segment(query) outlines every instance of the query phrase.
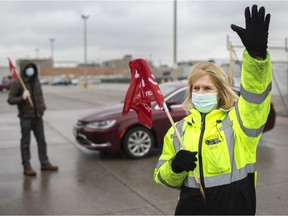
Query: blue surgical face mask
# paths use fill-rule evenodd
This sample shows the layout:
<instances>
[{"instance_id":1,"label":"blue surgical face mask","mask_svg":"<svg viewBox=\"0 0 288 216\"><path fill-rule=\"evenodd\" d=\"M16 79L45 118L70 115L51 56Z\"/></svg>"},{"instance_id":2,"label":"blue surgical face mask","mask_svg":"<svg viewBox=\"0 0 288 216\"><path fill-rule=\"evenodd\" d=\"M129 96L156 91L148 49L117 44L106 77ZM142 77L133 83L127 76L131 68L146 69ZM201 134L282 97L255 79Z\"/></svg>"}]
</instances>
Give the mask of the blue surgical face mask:
<instances>
[{"instance_id":1,"label":"blue surgical face mask","mask_svg":"<svg viewBox=\"0 0 288 216\"><path fill-rule=\"evenodd\" d=\"M35 72L34 68L27 68L25 71L26 76L30 77L34 75L35 73Z\"/></svg>"},{"instance_id":2,"label":"blue surgical face mask","mask_svg":"<svg viewBox=\"0 0 288 216\"><path fill-rule=\"evenodd\" d=\"M210 112L216 108L218 103L217 100L217 93L213 93L201 94L192 93L192 102L195 108L202 113L208 113Z\"/></svg>"}]
</instances>

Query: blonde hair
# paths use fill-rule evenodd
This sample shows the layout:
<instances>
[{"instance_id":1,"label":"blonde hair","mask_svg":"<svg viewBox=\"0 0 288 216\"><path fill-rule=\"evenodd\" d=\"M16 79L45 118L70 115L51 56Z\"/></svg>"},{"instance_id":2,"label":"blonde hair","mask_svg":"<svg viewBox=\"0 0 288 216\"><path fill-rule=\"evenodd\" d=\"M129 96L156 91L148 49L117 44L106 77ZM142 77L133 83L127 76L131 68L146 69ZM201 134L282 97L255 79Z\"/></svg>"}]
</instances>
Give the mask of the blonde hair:
<instances>
[{"instance_id":1,"label":"blonde hair","mask_svg":"<svg viewBox=\"0 0 288 216\"><path fill-rule=\"evenodd\" d=\"M201 77L204 75L209 75L212 80L218 91L218 104L217 108L228 109L232 108L235 104L235 103L238 99L238 95L229 87L229 84L225 73L224 70L215 64L211 62L199 62L193 66L189 75L188 76L188 86L185 100L183 103L183 107L187 114L191 113L190 112L190 109L194 107L191 100L192 95L192 91L194 83Z\"/></svg>"}]
</instances>

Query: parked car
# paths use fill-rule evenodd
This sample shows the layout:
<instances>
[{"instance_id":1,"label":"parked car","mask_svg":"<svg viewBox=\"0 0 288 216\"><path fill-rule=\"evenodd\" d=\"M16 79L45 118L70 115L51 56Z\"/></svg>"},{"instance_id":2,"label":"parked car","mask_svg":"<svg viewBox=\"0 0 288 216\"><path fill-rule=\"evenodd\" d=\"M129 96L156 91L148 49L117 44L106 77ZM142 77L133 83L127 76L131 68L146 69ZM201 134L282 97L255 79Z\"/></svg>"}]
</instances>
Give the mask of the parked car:
<instances>
[{"instance_id":1,"label":"parked car","mask_svg":"<svg viewBox=\"0 0 288 216\"><path fill-rule=\"evenodd\" d=\"M71 79L71 84L74 85L78 85L79 83L79 79L78 78L75 78Z\"/></svg>"},{"instance_id":2,"label":"parked car","mask_svg":"<svg viewBox=\"0 0 288 216\"><path fill-rule=\"evenodd\" d=\"M137 159L148 156L153 148L161 148L163 144L163 138L167 131L171 125L166 113L154 102L152 102L152 113L153 125L151 130L145 127L139 123L136 112L132 110L125 116L122 115L123 104L96 108L88 113L83 114L77 121L73 129L74 135L78 143L88 149L109 152L118 152L122 150L129 158ZM171 116L175 122L186 116L186 114L182 107L182 104L185 97L187 85L186 82L181 81L159 84L166 103L170 111ZM272 105L271 110L264 132L270 130L274 127L276 115ZM234 91L240 91L236 87Z\"/></svg>"},{"instance_id":3,"label":"parked car","mask_svg":"<svg viewBox=\"0 0 288 216\"><path fill-rule=\"evenodd\" d=\"M10 88L12 84L13 80L12 81L11 77L7 76L9 77L3 77L3 78L0 84L0 91L8 91Z\"/></svg>"},{"instance_id":4,"label":"parked car","mask_svg":"<svg viewBox=\"0 0 288 216\"><path fill-rule=\"evenodd\" d=\"M71 80L69 78L63 77L55 77L52 82L52 85L55 85L53 86L58 85L69 85L71 84Z\"/></svg>"},{"instance_id":5,"label":"parked car","mask_svg":"<svg viewBox=\"0 0 288 216\"><path fill-rule=\"evenodd\" d=\"M40 81L41 85L48 85L49 83L49 79L47 78L40 78Z\"/></svg>"}]
</instances>

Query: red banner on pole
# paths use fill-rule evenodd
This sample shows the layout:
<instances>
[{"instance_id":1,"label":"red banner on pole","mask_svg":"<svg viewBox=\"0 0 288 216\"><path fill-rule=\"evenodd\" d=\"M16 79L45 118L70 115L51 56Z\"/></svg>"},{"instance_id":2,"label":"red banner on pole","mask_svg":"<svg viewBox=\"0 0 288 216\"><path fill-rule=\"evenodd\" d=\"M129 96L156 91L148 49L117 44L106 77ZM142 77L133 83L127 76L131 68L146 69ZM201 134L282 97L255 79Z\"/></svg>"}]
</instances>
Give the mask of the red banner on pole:
<instances>
[{"instance_id":1,"label":"red banner on pole","mask_svg":"<svg viewBox=\"0 0 288 216\"><path fill-rule=\"evenodd\" d=\"M122 110L123 115L127 114L130 109L134 109L137 113L139 122L146 126L146 127L151 128L152 126L152 112L151 101L156 101L160 108L163 106L164 100L163 96L159 87L146 61L142 59L137 59L129 62L129 66L131 70L131 78L130 85L127 91L124 104L123 111Z\"/></svg>"},{"instance_id":2,"label":"red banner on pole","mask_svg":"<svg viewBox=\"0 0 288 216\"><path fill-rule=\"evenodd\" d=\"M16 73L16 69L12 63L10 59L11 58L8 58L9 64L10 75L13 80L17 78L18 76L17 71Z\"/></svg>"}]
</instances>

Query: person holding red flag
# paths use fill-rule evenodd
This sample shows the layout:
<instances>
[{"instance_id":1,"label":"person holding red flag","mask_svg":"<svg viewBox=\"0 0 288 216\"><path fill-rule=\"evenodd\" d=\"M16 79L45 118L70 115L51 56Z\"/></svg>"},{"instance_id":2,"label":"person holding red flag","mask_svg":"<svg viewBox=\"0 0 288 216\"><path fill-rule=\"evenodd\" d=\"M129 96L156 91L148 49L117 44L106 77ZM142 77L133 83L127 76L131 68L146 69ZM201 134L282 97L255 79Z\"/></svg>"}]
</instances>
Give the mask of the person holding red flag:
<instances>
[{"instance_id":1,"label":"person holding red flag","mask_svg":"<svg viewBox=\"0 0 288 216\"><path fill-rule=\"evenodd\" d=\"M240 98L231 90L224 70L212 62L202 62L194 65L188 77L188 85L187 96L184 102L183 106L188 116L176 123L176 127L180 133L185 149L179 145L179 141L176 137L174 127L170 128L164 138L163 150L154 172L154 181L163 186L180 189L180 196L175 211L175 215L198 215L202 214L225 215L240 215L249 214L254 215L256 211L256 156L257 146L261 137L270 109L272 82L272 69L270 55L267 49L270 14L265 14L265 8L252 5L251 12L249 7L245 8L246 29L232 24L231 29L238 34L244 46L242 72L241 77ZM194 177L194 171L199 177L206 196L201 195L198 185Z\"/></svg>"},{"instance_id":2,"label":"person holding red flag","mask_svg":"<svg viewBox=\"0 0 288 216\"><path fill-rule=\"evenodd\" d=\"M7 100L10 105L17 105L18 109L18 115L20 119L21 135L21 151L22 163L24 170L24 175L31 176L36 176L36 171L31 167L30 160L31 156L30 151L31 131L33 131L37 142L38 148L39 159L41 164L41 171L54 171L58 170L58 166L52 165L49 160L47 154L47 146L44 133L44 126L42 117L46 108L45 102L44 101L43 94L40 82L38 78L38 71L37 66L33 63L29 63L23 67L18 78L13 82L9 92L8 100Z\"/></svg>"}]
</instances>

